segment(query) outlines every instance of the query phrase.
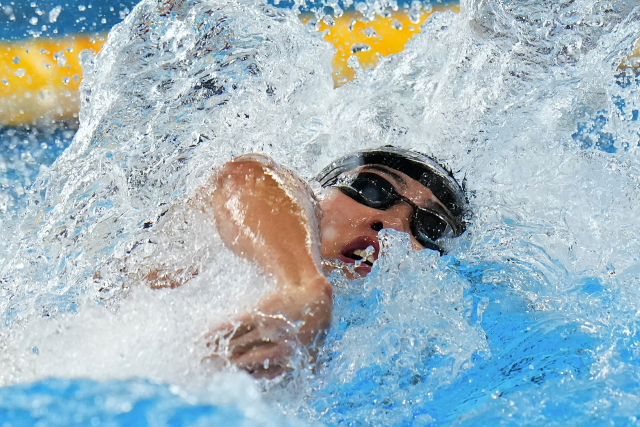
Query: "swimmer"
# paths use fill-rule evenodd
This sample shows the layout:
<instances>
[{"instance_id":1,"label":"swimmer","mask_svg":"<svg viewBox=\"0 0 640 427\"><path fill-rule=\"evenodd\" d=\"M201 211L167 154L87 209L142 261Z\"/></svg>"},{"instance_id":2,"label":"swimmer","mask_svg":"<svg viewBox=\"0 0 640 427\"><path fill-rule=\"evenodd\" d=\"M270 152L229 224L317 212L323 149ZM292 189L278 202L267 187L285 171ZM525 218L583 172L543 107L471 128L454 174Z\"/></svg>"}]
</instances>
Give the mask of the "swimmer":
<instances>
[{"instance_id":1,"label":"swimmer","mask_svg":"<svg viewBox=\"0 0 640 427\"><path fill-rule=\"evenodd\" d=\"M267 157L255 154L244 155L226 163L198 193L197 197L212 211L224 243L239 256L255 263L276 282L277 290L261 299L253 311L211 331L208 342L214 357L223 356L232 364L258 378L274 378L284 373L297 345L308 348L312 359L330 325L332 310L332 288L325 275L330 269L341 268L353 276L367 276L379 255L378 232L387 227L409 234L415 250L430 249L444 253L441 238L460 236L465 230L464 219L467 207L464 191L455 179L434 160L423 154L393 147L384 147L353 154L335 161L316 177L324 192L316 198L308 184Z\"/></svg>"}]
</instances>

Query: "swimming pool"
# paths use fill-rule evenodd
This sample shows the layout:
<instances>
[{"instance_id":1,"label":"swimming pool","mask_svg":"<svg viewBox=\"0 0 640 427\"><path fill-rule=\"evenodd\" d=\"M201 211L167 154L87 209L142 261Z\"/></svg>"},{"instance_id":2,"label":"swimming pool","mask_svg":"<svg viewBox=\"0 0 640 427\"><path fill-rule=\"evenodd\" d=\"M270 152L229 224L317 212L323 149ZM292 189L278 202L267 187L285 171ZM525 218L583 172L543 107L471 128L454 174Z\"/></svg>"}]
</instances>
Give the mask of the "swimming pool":
<instances>
[{"instance_id":1,"label":"swimming pool","mask_svg":"<svg viewBox=\"0 0 640 427\"><path fill-rule=\"evenodd\" d=\"M640 10L623 2L461 2L460 13L434 13L402 53L382 59L375 70L356 69L358 79L335 90L331 64L334 50L287 9L248 1L143 1L113 31L98 57L85 56L80 127L67 149L63 129L10 148L31 135L3 134L4 152L16 153L3 171L6 182L20 181L23 192L2 215L2 289L1 419L13 425L200 425L638 425L638 342L639 228L637 224L639 120L638 78L635 69L621 66L640 34ZM272 285L254 269L224 250L210 221L180 208L220 163L246 151L263 151L310 177L333 158L356 149L389 143L434 154L466 182L475 214L466 237L450 242L450 253L442 258L429 251L412 252L404 235L383 230L383 255L367 278L351 281L335 275L335 319L316 366L300 368L292 377L273 383L256 383L236 372L219 372L199 360L206 355L202 335L236 309L247 307ZM135 278L158 266L175 270L186 265L200 269L198 277L179 288L153 291L135 285ZM42 142L54 147L61 147L48 157L38 157Z\"/></svg>"}]
</instances>

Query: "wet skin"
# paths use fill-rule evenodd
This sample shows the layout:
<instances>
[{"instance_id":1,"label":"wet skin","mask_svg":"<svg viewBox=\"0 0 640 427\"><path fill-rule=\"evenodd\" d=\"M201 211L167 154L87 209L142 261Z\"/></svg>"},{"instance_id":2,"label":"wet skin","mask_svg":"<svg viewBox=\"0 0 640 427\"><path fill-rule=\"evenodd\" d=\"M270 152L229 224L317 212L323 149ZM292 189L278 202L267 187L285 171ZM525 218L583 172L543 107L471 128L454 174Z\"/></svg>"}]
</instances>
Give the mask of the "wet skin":
<instances>
[{"instance_id":1,"label":"wet skin","mask_svg":"<svg viewBox=\"0 0 640 427\"><path fill-rule=\"evenodd\" d=\"M211 358L222 359L258 378L273 378L293 369L290 362L296 348L308 348L309 362L313 361L318 348L331 323L332 305L332 291L320 258L352 264L356 262L354 251L374 247L373 260L379 255L378 230L390 228L410 234L410 219L413 209L405 202L400 202L385 211L370 208L351 199L335 188L329 188L319 203L320 223L313 202L314 197L308 186L291 172L263 156L246 155L224 165L209 184L199 191L197 198L203 202L203 210L212 212L222 239L228 247L240 256L259 265L266 274L274 278L277 289L261 299L253 310L238 317L232 322L214 327L207 335ZM420 206L437 205L439 209L446 210L429 189L400 172L380 167L366 167L353 172L367 171L379 174L392 183L398 192ZM371 272L371 266L363 262L354 272L363 276ZM419 243L412 237L414 249L422 249Z\"/></svg>"},{"instance_id":2,"label":"wet skin","mask_svg":"<svg viewBox=\"0 0 640 427\"><path fill-rule=\"evenodd\" d=\"M320 201L322 216L320 224L321 228L321 253L323 258L327 260L338 260L352 265L360 257L353 254L353 250L362 250L372 245L375 251L372 258L377 259L379 253L378 232L385 227L410 234L414 250L424 249L411 234L410 219L413 212L412 208L405 202L400 202L386 210L379 210L362 205L335 188L327 188L325 197ZM413 201L416 205L425 207L437 205L438 209L448 212L442 204L428 188L401 172L379 166L374 167L363 167L351 172L355 174L365 171L380 175L393 184L398 193ZM360 276L366 276L371 270L369 263L362 262L355 270Z\"/></svg>"}]
</instances>

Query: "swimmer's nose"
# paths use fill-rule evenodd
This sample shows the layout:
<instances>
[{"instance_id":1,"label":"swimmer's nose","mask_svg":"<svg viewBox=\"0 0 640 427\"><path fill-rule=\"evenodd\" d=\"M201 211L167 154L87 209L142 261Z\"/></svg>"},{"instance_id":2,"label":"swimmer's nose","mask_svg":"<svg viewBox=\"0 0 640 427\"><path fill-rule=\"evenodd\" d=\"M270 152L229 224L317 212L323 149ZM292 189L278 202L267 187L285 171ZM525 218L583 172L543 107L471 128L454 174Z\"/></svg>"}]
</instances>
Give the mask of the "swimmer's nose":
<instances>
[{"instance_id":1,"label":"swimmer's nose","mask_svg":"<svg viewBox=\"0 0 640 427\"><path fill-rule=\"evenodd\" d=\"M368 226L373 230L377 232L385 228L391 228L403 232L410 233L410 218L413 211L412 208L404 204L399 204L385 211L379 211L368 220Z\"/></svg>"},{"instance_id":2,"label":"swimmer's nose","mask_svg":"<svg viewBox=\"0 0 640 427\"><path fill-rule=\"evenodd\" d=\"M377 232L385 228L389 228L406 233L410 236L415 250L418 250L423 248L411 233L410 220L413 210L409 205L403 203L394 206L386 211L379 211L367 221L367 226L374 231Z\"/></svg>"}]
</instances>

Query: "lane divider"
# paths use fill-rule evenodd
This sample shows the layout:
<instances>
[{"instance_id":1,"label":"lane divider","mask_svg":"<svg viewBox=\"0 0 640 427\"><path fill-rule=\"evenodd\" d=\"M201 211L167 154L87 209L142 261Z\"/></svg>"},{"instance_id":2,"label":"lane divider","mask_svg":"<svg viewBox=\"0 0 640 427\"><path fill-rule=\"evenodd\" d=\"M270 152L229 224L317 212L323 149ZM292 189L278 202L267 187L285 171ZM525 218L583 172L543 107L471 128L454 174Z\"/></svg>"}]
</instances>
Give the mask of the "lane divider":
<instances>
[{"instance_id":1,"label":"lane divider","mask_svg":"<svg viewBox=\"0 0 640 427\"><path fill-rule=\"evenodd\" d=\"M85 48L97 53L106 40L106 34L91 36L77 34L57 39L33 39L0 43L0 125L20 125L32 123L50 123L57 120L65 120L75 118L79 107L78 90L82 74L77 55ZM355 11L345 11L341 17L318 22L317 27L318 31L324 32L324 38L335 46L337 51L333 62L335 86L339 86L353 79L356 72L346 63L352 55L356 57L360 66L365 69L375 66L379 57L400 52L412 36L420 31L420 26L430 14L437 10L451 9L457 12L460 8L456 3L422 12L411 20L408 13L404 11L395 12L386 17L378 16L374 21L364 22L360 19L362 15ZM303 23L307 23L314 15L307 14L300 17Z\"/></svg>"},{"instance_id":2,"label":"lane divider","mask_svg":"<svg viewBox=\"0 0 640 427\"><path fill-rule=\"evenodd\" d=\"M16 125L37 122L48 122L76 117L79 108L78 89L82 75L82 71L78 61L79 53L85 49L97 53L106 40L106 34L96 36L77 35L58 39L29 39L16 42L0 43L0 125Z\"/></svg>"},{"instance_id":3,"label":"lane divider","mask_svg":"<svg viewBox=\"0 0 640 427\"><path fill-rule=\"evenodd\" d=\"M57 39L32 39L9 42L0 42L0 126L9 126L29 124L48 124L54 121L76 118L79 107L78 88L83 75L77 55L86 48L96 54L105 42L106 34L91 35L77 34ZM420 26L433 12L445 10L459 13L459 4L450 3L432 9L412 18L408 12L403 10L366 22L360 19L362 15L355 11L346 11L338 18L327 18L315 24L326 40L335 46L336 54L333 60L334 84L338 87L355 78L354 66L366 69L376 66L379 58L402 51L409 40L420 31ZM640 38L633 54L623 60L619 68L640 72ZM301 20L304 24L313 19L312 15L301 15Z\"/></svg>"},{"instance_id":4,"label":"lane divider","mask_svg":"<svg viewBox=\"0 0 640 427\"><path fill-rule=\"evenodd\" d=\"M355 56L360 67L364 69L375 67L380 57L398 53L404 49L408 41L416 34L420 32L420 26L433 12L449 10L459 14L459 4L450 4L445 6L434 7L430 10L422 10L420 14L412 18L410 14L404 11L392 12L388 17L377 16L375 20L366 22L359 19L362 15L354 10L346 11L339 19L329 19L328 23L324 21L319 21L318 31L326 33L323 38L334 45L337 51L333 60L334 78L334 85L340 86L355 78L355 70L348 64L350 56ZM301 17L302 23L307 23L310 18L305 16Z\"/></svg>"}]
</instances>

